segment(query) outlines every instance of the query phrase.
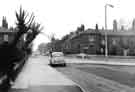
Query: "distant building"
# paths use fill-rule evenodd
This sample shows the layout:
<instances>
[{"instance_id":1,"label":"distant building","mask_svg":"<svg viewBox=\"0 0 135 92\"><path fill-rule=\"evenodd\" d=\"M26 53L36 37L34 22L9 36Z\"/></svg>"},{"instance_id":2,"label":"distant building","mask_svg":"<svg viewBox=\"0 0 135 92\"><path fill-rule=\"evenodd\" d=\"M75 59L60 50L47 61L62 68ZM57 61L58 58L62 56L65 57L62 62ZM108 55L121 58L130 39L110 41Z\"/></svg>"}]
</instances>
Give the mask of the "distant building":
<instances>
[{"instance_id":1,"label":"distant building","mask_svg":"<svg viewBox=\"0 0 135 92\"><path fill-rule=\"evenodd\" d=\"M2 44L4 42L8 42L8 43L12 42L14 38L15 32L14 32L11 30L1 27L0 28L0 44Z\"/></svg>"},{"instance_id":2,"label":"distant building","mask_svg":"<svg viewBox=\"0 0 135 92\"><path fill-rule=\"evenodd\" d=\"M121 55L128 56L135 55L135 33L132 29L131 31L125 31L113 32L109 32L107 33L108 39L108 51L109 53L107 54L112 55Z\"/></svg>"},{"instance_id":3,"label":"distant building","mask_svg":"<svg viewBox=\"0 0 135 92\"><path fill-rule=\"evenodd\" d=\"M100 54L100 47L98 47L102 44L101 43L102 38L101 40L102 37L104 39L99 31L96 30L96 31L93 29L88 29L83 32L73 37L73 36L69 39L67 40L63 46L64 46L64 51L68 53L80 53L95 54Z\"/></svg>"},{"instance_id":4,"label":"distant building","mask_svg":"<svg viewBox=\"0 0 135 92\"><path fill-rule=\"evenodd\" d=\"M6 42L11 43L13 41L15 33L17 32L13 31L13 29L11 30L12 29L8 29L8 25L7 21L5 17L3 17L2 24L2 26L0 28L0 44L3 44L1 43Z\"/></svg>"},{"instance_id":5,"label":"distant building","mask_svg":"<svg viewBox=\"0 0 135 92\"><path fill-rule=\"evenodd\" d=\"M101 29L97 30L93 29L88 29L84 31L77 35L71 37L67 40L65 42L63 46L64 49L62 50L66 53L73 53L71 54L80 53L84 53L96 55L99 54L105 55L105 32L107 35L108 50L108 54L111 55L128 56L135 56L135 31L131 30L127 31L118 31L108 30L106 31Z\"/></svg>"}]
</instances>

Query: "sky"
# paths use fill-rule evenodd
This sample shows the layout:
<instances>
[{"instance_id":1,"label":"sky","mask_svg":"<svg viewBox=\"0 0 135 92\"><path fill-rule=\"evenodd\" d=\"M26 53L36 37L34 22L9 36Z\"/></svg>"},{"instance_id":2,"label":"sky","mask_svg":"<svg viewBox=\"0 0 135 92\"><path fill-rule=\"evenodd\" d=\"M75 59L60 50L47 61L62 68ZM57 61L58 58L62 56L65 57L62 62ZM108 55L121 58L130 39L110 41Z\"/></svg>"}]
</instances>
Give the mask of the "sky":
<instances>
[{"instance_id":1,"label":"sky","mask_svg":"<svg viewBox=\"0 0 135 92\"><path fill-rule=\"evenodd\" d=\"M16 22L15 15L15 11L18 11L20 6L21 5L23 9L27 10L27 12L32 13L32 12L36 15L35 20L43 26L44 28L42 31L43 33L37 36L35 40L34 41L34 49L36 49L39 44L45 42L45 43L50 41L48 37L46 35L56 34L55 35L56 38L60 38L65 35L71 32L71 31L75 31L77 27L84 23L86 29L87 28L95 28L95 24L98 24L100 29L101 28L104 27L105 21L105 9L104 7L106 3L114 5L114 8L108 7L107 8L107 23L108 29L111 29L113 20L115 19L120 23L125 25L126 26L131 26L131 24L134 17L135 19L135 1L133 0L2 0L2 1L0 4L0 12L1 10L0 17L0 21L2 20L2 16L6 16L9 24L9 26L15 26L15 20Z\"/></svg>"}]
</instances>

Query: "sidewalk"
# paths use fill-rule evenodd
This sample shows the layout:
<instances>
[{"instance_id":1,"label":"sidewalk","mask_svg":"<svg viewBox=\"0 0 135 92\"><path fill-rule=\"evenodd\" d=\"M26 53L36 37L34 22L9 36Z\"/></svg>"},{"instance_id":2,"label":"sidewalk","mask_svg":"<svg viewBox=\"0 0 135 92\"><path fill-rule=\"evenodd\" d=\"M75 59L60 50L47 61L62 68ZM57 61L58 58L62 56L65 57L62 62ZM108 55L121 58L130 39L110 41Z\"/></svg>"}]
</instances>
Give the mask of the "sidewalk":
<instances>
[{"instance_id":1,"label":"sidewalk","mask_svg":"<svg viewBox=\"0 0 135 92\"><path fill-rule=\"evenodd\" d=\"M77 84L75 83L69 79L61 73L56 70L52 68L46 63L44 59L36 58L30 58L26 63L23 68L23 69L17 78L14 84L9 92L23 92L21 91L14 91L18 89L25 90L31 90L36 87L39 87L44 86L45 89L46 87L50 90L55 90L50 87L53 86L51 87L58 86L62 86L56 88L56 90L52 92L57 92L59 91L55 91L59 88L63 88L61 87L63 86L72 86ZM38 90L34 91L33 92L38 92ZM24 91L27 92L31 92L33 91ZM39 91L42 92L48 92L46 91ZM70 91L65 91L68 92Z\"/></svg>"},{"instance_id":2,"label":"sidewalk","mask_svg":"<svg viewBox=\"0 0 135 92\"><path fill-rule=\"evenodd\" d=\"M126 59L112 58L106 58L108 59L102 58L97 58L95 57L87 59L88 58L84 58L70 57L65 57L65 58L68 64L69 63L85 63L98 64L102 64L115 65L127 65L134 66L135 64L135 59Z\"/></svg>"}]
</instances>

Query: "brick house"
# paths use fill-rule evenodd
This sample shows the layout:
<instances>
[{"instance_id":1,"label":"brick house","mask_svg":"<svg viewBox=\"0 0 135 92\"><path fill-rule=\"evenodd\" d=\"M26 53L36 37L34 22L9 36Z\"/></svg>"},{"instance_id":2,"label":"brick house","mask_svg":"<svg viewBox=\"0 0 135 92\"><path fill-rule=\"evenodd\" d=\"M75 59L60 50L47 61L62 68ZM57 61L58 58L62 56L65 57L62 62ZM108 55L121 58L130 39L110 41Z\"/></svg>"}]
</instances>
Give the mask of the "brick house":
<instances>
[{"instance_id":1,"label":"brick house","mask_svg":"<svg viewBox=\"0 0 135 92\"><path fill-rule=\"evenodd\" d=\"M11 43L13 41L15 33L14 31L3 27L0 27L0 44L3 44L1 43L6 42Z\"/></svg>"},{"instance_id":2,"label":"brick house","mask_svg":"<svg viewBox=\"0 0 135 92\"><path fill-rule=\"evenodd\" d=\"M2 26L0 28L0 45L4 42L12 43L11 42L13 41L15 33L17 32L12 28L9 29L8 27L8 23L6 19L7 18L3 16L2 22Z\"/></svg>"},{"instance_id":3,"label":"brick house","mask_svg":"<svg viewBox=\"0 0 135 92\"><path fill-rule=\"evenodd\" d=\"M64 47L66 51L70 50L74 53L80 53L95 54L100 54L100 50L101 42L102 38L103 38L101 34L98 30L90 29L88 29L83 32L79 33L75 36L72 37L65 42Z\"/></svg>"},{"instance_id":4,"label":"brick house","mask_svg":"<svg viewBox=\"0 0 135 92\"><path fill-rule=\"evenodd\" d=\"M130 56L128 55L132 56L130 55L135 55L135 32L131 30L127 31L122 31L114 32L110 31L112 32L107 32L108 38L108 51L110 55L119 55Z\"/></svg>"},{"instance_id":5,"label":"brick house","mask_svg":"<svg viewBox=\"0 0 135 92\"><path fill-rule=\"evenodd\" d=\"M135 56L135 31L131 30L126 31L126 30L115 31L111 30L106 30L108 31L102 30L92 29L88 29L75 35L71 37L66 41L65 42L63 46L63 51L69 53L80 53L84 52L82 53L93 54L105 54L105 32L107 35L108 50L108 54L110 55L114 55L131 56Z\"/></svg>"}]
</instances>

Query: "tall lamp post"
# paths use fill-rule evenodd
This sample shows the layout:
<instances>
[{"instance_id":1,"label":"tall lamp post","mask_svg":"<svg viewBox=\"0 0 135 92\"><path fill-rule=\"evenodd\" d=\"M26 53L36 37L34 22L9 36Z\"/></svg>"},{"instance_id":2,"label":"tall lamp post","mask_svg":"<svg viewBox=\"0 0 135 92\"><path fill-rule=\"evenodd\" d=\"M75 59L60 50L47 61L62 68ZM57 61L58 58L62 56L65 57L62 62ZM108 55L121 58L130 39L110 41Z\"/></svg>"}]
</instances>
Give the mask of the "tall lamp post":
<instances>
[{"instance_id":1,"label":"tall lamp post","mask_svg":"<svg viewBox=\"0 0 135 92\"><path fill-rule=\"evenodd\" d=\"M108 51L107 38L107 6L108 6L112 8L114 8L114 6L110 4L106 4L105 7L105 54L106 58L108 55Z\"/></svg>"}]
</instances>

